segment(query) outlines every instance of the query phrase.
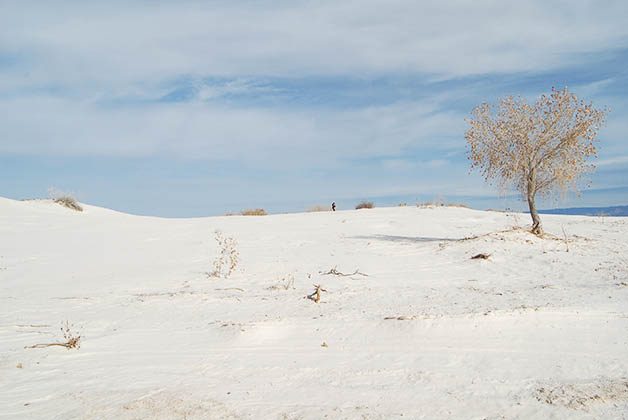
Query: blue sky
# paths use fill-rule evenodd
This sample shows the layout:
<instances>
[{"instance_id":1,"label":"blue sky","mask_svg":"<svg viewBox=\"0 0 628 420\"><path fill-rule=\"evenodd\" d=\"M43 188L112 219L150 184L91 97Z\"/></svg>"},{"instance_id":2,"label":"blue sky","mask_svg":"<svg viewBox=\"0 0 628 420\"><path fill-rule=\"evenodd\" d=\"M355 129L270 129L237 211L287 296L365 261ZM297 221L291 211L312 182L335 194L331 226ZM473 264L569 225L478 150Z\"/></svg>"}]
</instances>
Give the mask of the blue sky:
<instances>
[{"instance_id":1,"label":"blue sky","mask_svg":"<svg viewBox=\"0 0 628 420\"><path fill-rule=\"evenodd\" d=\"M47 2L0 2L0 196L18 199L44 197L50 187L74 193L81 201L138 214L166 216L202 216L262 206L271 212L296 211L335 200L342 209L368 198L381 205L430 200L461 201L479 208L525 208L515 195L502 197L475 172L469 172L464 138L465 118L478 103L517 93L531 101L555 87L567 87L582 99L613 109L600 135L599 156L592 186L582 197L542 203L541 207L628 204L628 5L625 1L489 2L358 1L250 1L65 3L60 7Z\"/></svg>"}]
</instances>

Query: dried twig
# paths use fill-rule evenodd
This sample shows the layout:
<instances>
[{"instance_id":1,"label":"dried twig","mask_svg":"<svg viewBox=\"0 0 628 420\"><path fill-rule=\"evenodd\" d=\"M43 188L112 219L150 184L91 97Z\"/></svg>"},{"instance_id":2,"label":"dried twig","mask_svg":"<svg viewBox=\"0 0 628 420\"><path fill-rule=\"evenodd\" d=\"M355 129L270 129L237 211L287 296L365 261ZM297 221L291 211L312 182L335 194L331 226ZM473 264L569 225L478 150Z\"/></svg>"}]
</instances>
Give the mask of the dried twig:
<instances>
[{"instance_id":1,"label":"dried twig","mask_svg":"<svg viewBox=\"0 0 628 420\"><path fill-rule=\"evenodd\" d=\"M315 303L319 303L321 298L321 292L328 292L319 285L314 285L315 289L315 290L312 294L305 296L309 299L314 301Z\"/></svg>"},{"instance_id":2,"label":"dried twig","mask_svg":"<svg viewBox=\"0 0 628 420\"><path fill-rule=\"evenodd\" d=\"M78 344L78 340L81 337L77 337L76 341L72 340L67 342L68 343L53 343L37 344L30 346L26 346L24 347L25 349L30 348L41 348L55 346L60 346L65 347L69 349L74 348L80 348L80 345Z\"/></svg>"},{"instance_id":3,"label":"dried twig","mask_svg":"<svg viewBox=\"0 0 628 420\"><path fill-rule=\"evenodd\" d=\"M79 349L81 336L80 335L74 336L70 329L70 325L67 320L64 326L63 323L61 329L64 337L67 341L63 343L49 343L37 344L30 346L25 346L24 349L31 348L41 348L55 346L59 346L67 348L68 350L74 348Z\"/></svg>"},{"instance_id":4,"label":"dried twig","mask_svg":"<svg viewBox=\"0 0 628 420\"><path fill-rule=\"evenodd\" d=\"M563 232L564 236L564 240L566 247L566 252L569 252L568 242L567 235L565 231L564 226L561 225L561 228Z\"/></svg>"},{"instance_id":5,"label":"dried twig","mask_svg":"<svg viewBox=\"0 0 628 420\"><path fill-rule=\"evenodd\" d=\"M383 319L385 320L401 320L399 321L408 320L413 320L417 318L414 316L388 316Z\"/></svg>"},{"instance_id":6,"label":"dried twig","mask_svg":"<svg viewBox=\"0 0 628 420\"><path fill-rule=\"evenodd\" d=\"M485 259L485 260L489 258L492 254L488 254L480 253L479 254L472 256L471 259Z\"/></svg>"},{"instance_id":7,"label":"dried twig","mask_svg":"<svg viewBox=\"0 0 628 420\"><path fill-rule=\"evenodd\" d=\"M220 291L236 290L242 292L244 292L245 291L241 288L235 287L232 287L228 288L217 288L213 290Z\"/></svg>"},{"instance_id":8,"label":"dried twig","mask_svg":"<svg viewBox=\"0 0 628 420\"><path fill-rule=\"evenodd\" d=\"M328 271L328 272L319 271L319 274L324 275L329 275L344 276L344 277L348 276L359 275L364 276L368 276L368 274L362 273L357 269L352 273L344 273L337 271L337 266Z\"/></svg>"}]
</instances>

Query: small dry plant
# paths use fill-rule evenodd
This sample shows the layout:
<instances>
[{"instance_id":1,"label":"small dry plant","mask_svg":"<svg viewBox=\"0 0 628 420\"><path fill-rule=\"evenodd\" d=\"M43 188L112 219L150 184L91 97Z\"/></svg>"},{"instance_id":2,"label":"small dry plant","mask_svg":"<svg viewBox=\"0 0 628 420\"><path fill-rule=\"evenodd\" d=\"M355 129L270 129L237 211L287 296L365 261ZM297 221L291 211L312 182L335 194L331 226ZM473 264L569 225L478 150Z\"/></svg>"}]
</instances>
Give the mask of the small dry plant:
<instances>
[{"instance_id":1,"label":"small dry plant","mask_svg":"<svg viewBox=\"0 0 628 420\"><path fill-rule=\"evenodd\" d=\"M453 207L462 208L471 209L471 207L467 205L460 203L451 202L447 204L447 207Z\"/></svg>"},{"instance_id":2,"label":"small dry plant","mask_svg":"<svg viewBox=\"0 0 628 420\"><path fill-rule=\"evenodd\" d=\"M315 303L319 303L321 299L321 292L328 292L319 285L314 285L315 289L315 291L311 294L306 296L306 298L311 300L315 302Z\"/></svg>"},{"instance_id":3,"label":"small dry plant","mask_svg":"<svg viewBox=\"0 0 628 420\"><path fill-rule=\"evenodd\" d=\"M282 277L276 284L269 287L267 288L270 290L282 290L280 289L286 290L295 289L294 284L295 278L294 280L294 275L290 274L289 275Z\"/></svg>"},{"instance_id":4,"label":"small dry plant","mask_svg":"<svg viewBox=\"0 0 628 420\"><path fill-rule=\"evenodd\" d=\"M57 343L50 343L36 344L32 346L25 346L25 348L41 348L55 346L59 346L64 347L69 350L74 348L79 349L80 345L81 335L76 334L71 331L73 326L67 320L62 324L60 329L63 335L65 342Z\"/></svg>"},{"instance_id":5,"label":"small dry plant","mask_svg":"<svg viewBox=\"0 0 628 420\"><path fill-rule=\"evenodd\" d=\"M250 209L242 210L241 213L244 216L263 216L267 215L267 212L262 208L257 208L255 209Z\"/></svg>"},{"instance_id":6,"label":"small dry plant","mask_svg":"<svg viewBox=\"0 0 628 420\"><path fill-rule=\"evenodd\" d=\"M307 208L306 212L318 212L331 211L331 207L329 206L318 205L314 205Z\"/></svg>"},{"instance_id":7,"label":"small dry plant","mask_svg":"<svg viewBox=\"0 0 628 420\"><path fill-rule=\"evenodd\" d=\"M211 277L229 277L235 270L239 261L239 254L236 248L237 242L232 236L223 236L222 232L218 231L215 231L215 236L220 252L213 263L214 267L214 272L207 274Z\"/></svg>"},{"instance_id":8,"label":"small dry plant","mask_svg":"<svg viewBox=\"0 0 628 420\"><path fill-rule=\"evenodd\" d=\"M67 208L77 211L83 211L83 209L78 203L72 194L66 193L63 192L54 188L49 188L48 193L54 202L59 204Z\"/></svg>"},{"instance_id":9,"label":"small dry plant","mask_svg":"<svg viewBox=\"0 0 628 420\"><path fill-rule=\"evenodd\" d=\"M370 209L374 208L374 203L369 201L362 201L355 206L355 209L363 209L365 208Z\"/></svg>"}]
</instances>

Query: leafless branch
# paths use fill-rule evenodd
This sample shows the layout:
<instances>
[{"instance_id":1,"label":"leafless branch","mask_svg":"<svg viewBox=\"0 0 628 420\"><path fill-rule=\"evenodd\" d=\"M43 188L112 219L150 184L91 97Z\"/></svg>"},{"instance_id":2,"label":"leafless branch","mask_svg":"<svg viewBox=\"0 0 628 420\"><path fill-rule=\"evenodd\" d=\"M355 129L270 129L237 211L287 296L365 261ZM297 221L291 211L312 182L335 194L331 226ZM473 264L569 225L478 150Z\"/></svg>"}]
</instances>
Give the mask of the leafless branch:
<instances>
[{"instance_id":1,"label":"leafless branch","mask_svg":"<svg viewBox=\"0 0 628 420\"><path fill-rule=\"evenodd\" d=\"M312 294L306 296L306 298L307 298L315 302L315 303L319 303L321 298L321 292L328 292L319 285L315 285L314 284L315 290Z\"/></svg>"},{"instance_id":2,"label":"leafless branch","mask_svg":"<svg viewBox=\"0 0 628 420\"><path fill-rule=\"evenodd\" d=\"M80 345L81 335L74 335L71 331L71 326L67 320L64 325L62 322L61 331L64 337L68 341L60 343L49 343L37 344L30 346L25 346L24 349L31 348L42 348L55 346L59 346L67 348L68 350L74 348L79 349Z\"/></svg>"},{"instance_id":3,"label":"leafless branch","mask_svg":"<svg viewBox=\"0 0 628 420\"><path fill-rule=\"evenodd\" d=\"M319 274L324 275L332 275L346 277L357 275L366 276L368 276L368 274L363 273L358 270L360 269L356 269L353 273L344 273L337 271L337 267L335 267L326 272L320 271L319 270Z\"/></svg>"}]
</instances>

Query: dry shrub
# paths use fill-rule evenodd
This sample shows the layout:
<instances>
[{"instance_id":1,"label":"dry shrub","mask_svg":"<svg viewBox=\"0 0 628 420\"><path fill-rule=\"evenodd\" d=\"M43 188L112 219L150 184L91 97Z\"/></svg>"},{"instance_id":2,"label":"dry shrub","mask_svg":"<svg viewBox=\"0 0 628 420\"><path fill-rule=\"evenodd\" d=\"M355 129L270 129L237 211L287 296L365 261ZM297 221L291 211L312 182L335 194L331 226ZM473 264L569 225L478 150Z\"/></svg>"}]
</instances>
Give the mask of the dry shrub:
<instances>
[{"instance_id":1,"label":"dry shrub","mask_svg":"<svg viewBox=\"0 0 628 420\"><path fill-rule=\"evenodd\" d=\"M64 325L62 322L61 331L65 341L63 342L49 343L45 343L37 344L30 346L25 346L25 349L43 348L48 347L57 346L64 347L69 350L72 349L79 349L80 345L81 335L72 332L73 325L69 324L69 321L66 321Z\"/></svg>"},{"instance_id":2,"label":"dry shrub","mask_svg":"<svg viewBox=\"0 0 628 420\"><path fill-rule=\"evenodd\" d=\"M370 209L374 208L374 203L369 201L362 201L355 206L355 209L362 209L366 208Z\"/></svg>"},{"instance_id":3,"label":"dry shrub","mask_svg":"<svg viewBox=\"0 0 628 420\"><path fill-rule=\"evenodd\" d=\"M213 263L214 267L214 271L207 274L211 277L221 277L228 278L235 270L239 261L239 254L236 249L237 243L233 237L229 236L224 237L220 231L215 231L215 236L220 252ZM228 267L224 273L223 270L223 266Z\"/></svg>"},{"instance_id":4,"label":"dry shrub","mask_svg":"<svg viewBox=\"0 0 628 420\"><path fill-rule=\"evenodd\" d=\"M420 208L424 208L441 207L445 206L444 202L439 198L438 198L433 201L427 201L423 203L417 203L416 206Z\"/></svg>"},{"instance_id":5,"label":"dry shrub","mask_svg":"<svg viewBox=\"0 0 628 420\"><path fill-rule=\"evenodd\" d=\"M306 298L311 300L315 302L315 303L319 303L321 299L321 292L327 292L327 290L322 288L321 285L314 285L315 289L313 293L309 295L306 296Z\"/></svg>"},{"instance_id":6,"label":"dry shrub","mask_svg":"<svg viewBox=\"0 0 628 420\"><path fill-rule=\"evenodd\" d=\"M249 209L243 210L242 209L241 214L245 216L263 216L267 215L266 211L264 209L260 208L255 208L257 209Z\"/></svg>"},{"instance_id":7,"label":"dry shrub","mask_svg":"<svg viewBox=\"0 0 628 420\"><path fill-rule=\"evenodd\" d=\"M315 205L307 208L306 212L318 212L331 211L331 210L330 206Z\"/></svg>"},{"instance_id":8,"label":"dry shrub","mask_svg":"<svg viewBox=\"0 0 628 420\"><path fill-rule=\"evenodd\" d=\"M458 203L449 203L448 202L447 207L454 207L470 209L471 207L464 204Z\"/></svg>"},{"instance_id":9,"label":"dry shrub","mask_svg":"<svg viewBox=\"0 0 628 420\"><path fill-rule=\"evenodd\" d=\"M60 196L62 197L55 198L52 200L56 203L60 204L65 207L76 211L83 211L83 209L77 202L74 197L70 196Z\"/></svg>"},{"instance_id":10,"label":"dry shrub","mask_svg":"<svg viewBox=\"0 0 628 420\"><path fill-rule=\"evenodd\" d=\"M48 193L55 203L57 203L67 208L77 211L83 211L83 209L78 203L74 197L73 194L67 193L52 187L48 188Z\"/></svg>"}]
</instances>

